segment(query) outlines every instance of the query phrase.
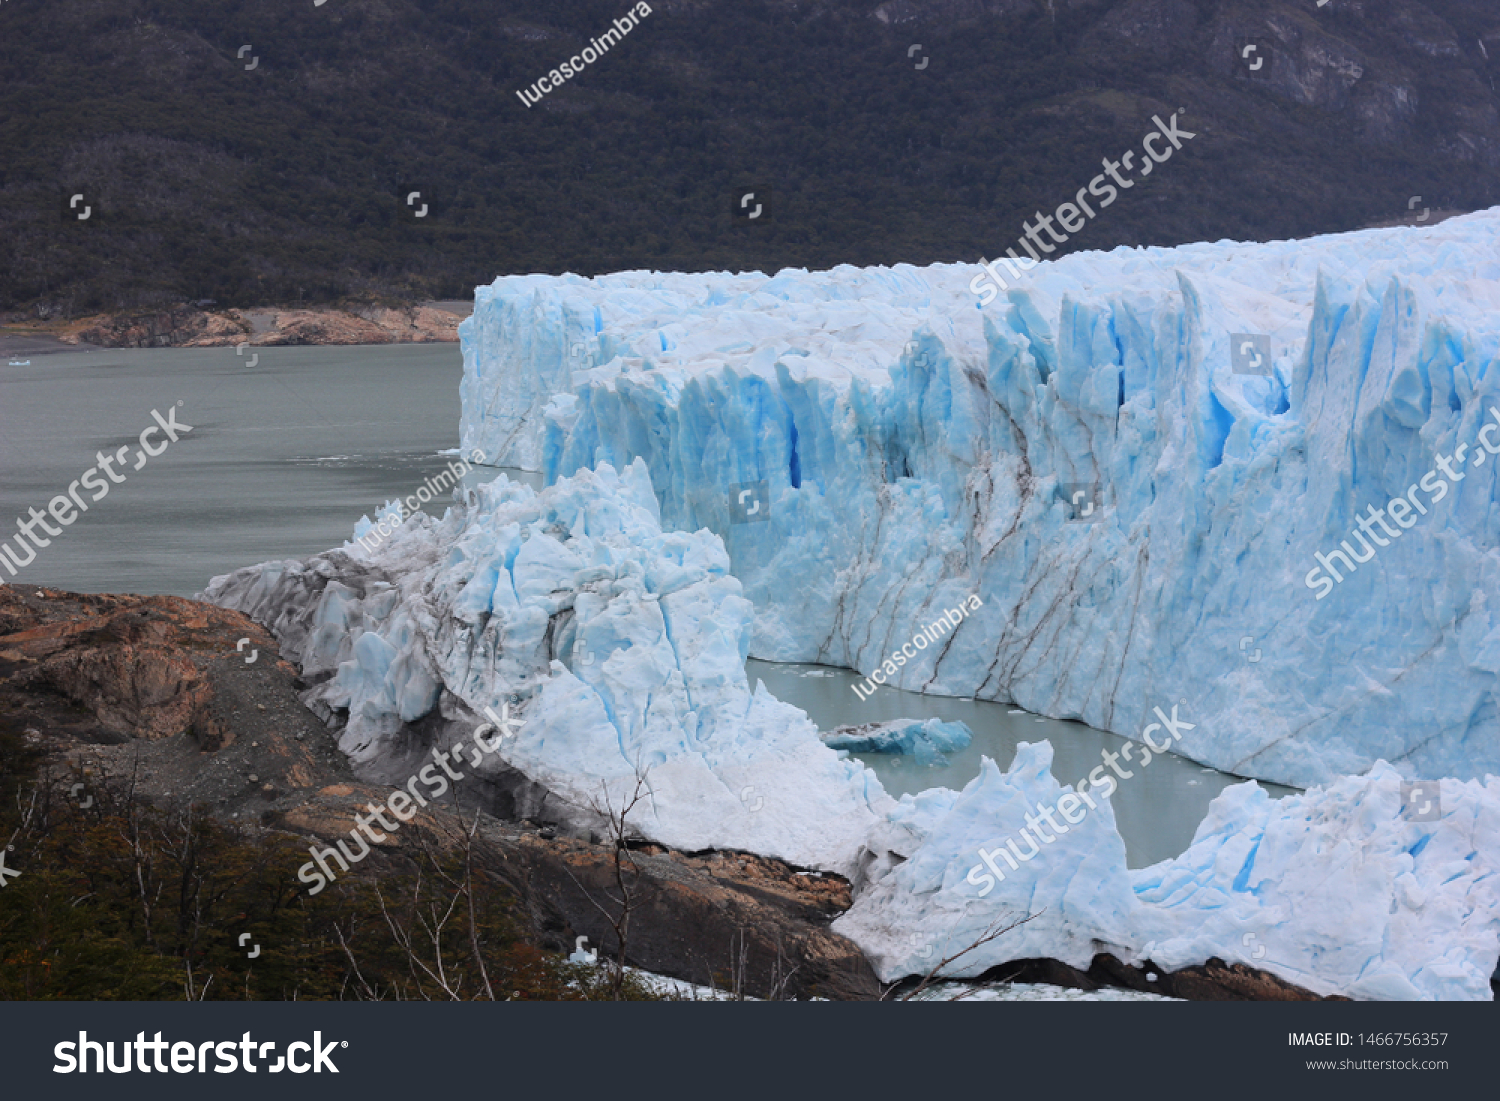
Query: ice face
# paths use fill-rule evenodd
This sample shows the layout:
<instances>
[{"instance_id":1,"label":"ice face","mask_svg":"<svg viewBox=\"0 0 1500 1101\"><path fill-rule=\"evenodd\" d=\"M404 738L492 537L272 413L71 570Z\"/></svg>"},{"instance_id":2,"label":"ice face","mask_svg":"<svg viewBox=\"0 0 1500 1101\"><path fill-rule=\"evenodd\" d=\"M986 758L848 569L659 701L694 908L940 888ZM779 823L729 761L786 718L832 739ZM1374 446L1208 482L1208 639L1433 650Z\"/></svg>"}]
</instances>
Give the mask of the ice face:
<instances>
[{"instance_id":1,"label":"ice face","mask_svg":"<svg viewBox=\"0 0 1500 1101\"><path fill-rule=\"evenodd\" d=\"M1001 773L991 759L983 758L980 774L958 794L944 788L904 798L890 820L906 834L887 838L905 860L866 890L832 927L859 945L883 980L930 973L942 961L944 976L971 977L1014 959L1054 958L1086 970L1100 951L1130 957L1140 905L1130 887L1123 846L1107 800L1073 827L1063 822L1063 832L1032 833L1025 818L1040 804L1055 805L1064 791L1051 776L1051 745L1021 743L1009 773Z\"/></svg>"},{"instance_id":2,"label":"ice face","mask_svg":"<svg viewBox=\"0 0 1500 1101\"><path fill-rule=\"evenodd\" d=\"M962 793L934 792L904 799L890 822L905 826L904 836L890 838L907 859L859 897L833 927L859 944L884 979L923 974L960 952L944 975L973 976L1011 960L1050 956L1086 970L1098 951L1172 970L1218 958L1261 968L1314 992L1377 1000L1487 999L1500 948L1500 780L1408 784L1384 761L1368 773L1274 802L1253 782L1229 787L1214 801L1189 850L1175 859L1130 873L1106 797L1091 810L1059 786L1050 774L1050 745L1022 745L1009 772L1002 775L990 760ZM1029 916L1030 920L987 942L983 938Z\"/></svg>"},{"instance_id":3,"label":"ice face","mask_svg":"<svg viewBox=\"0 0 1500 1101\"><path fill-rule=\"evenodd\" d=\"M719 533L757 614L750 651L759 658L844 665L870 675L945 610L978 593L985 609L888 678L903 688L1001 701L1140 738L1158 706L1177 704L1188 725L1178 751L1221 769L1305 787L1388 760L1406 776L1475 778L1499 770L1500 512L1493 507L1500 450L1500 212L1490 210L1423 229L1395 229L1265 245L1213 244L1076 254L1026 273L952 265L765 275L623 273L599 278L512 276L480 289L474 317L464 323L464 446L545 470L549 481L601 463L646 462L665 528ZM1010 283L998 297L981 293L997 277Z\"/></svg>"},{"instance_id":4,"label":"ice face","mask_svg":"<svg viewBox=\"0 0 1500 1101\"><path fill-rule=\"evenodd\" d=\"M1214 956L1266 969L1315 992L1378 1000L1491 999L1490 978L1500 957L1500 886L1495 857L1500 851L1500 780L1404 782L1390 765L1380 761L1369 773L1274 802L1253 783L1228 788L1216 799L1186 854L1132 874L1134 889L1142 903L1139 952L1168 969Z\"/></svg>"},{"instance_id":5,"label":"ice face","mask_svg":"<svg viewBox=\"0 0 1500 1101\"><path fill-rule=\"evenodd\" d=\"M315 706L349 713L339 743L366 779L400 784L430 761L429 751L463 747L486 711L508 706L522 726L470 772L483 778L516 769L566 808L619 812L641 790L629 824L647 837L682 849L743 848L849 876L875 822L892 803L870 770L824 746L804 713L748 685L743 668L753 614L716 535L663 532L643 463L618 474L606 465L536 493L504 478L463 496L440 520L416 513L373 547L355 542L302 562L270 563L214 579L205 595L216 603L241 609L276 630L285 652L310 673L333 673L310 696ZM458 763L475 751L459 748Z\"/></svg>"},{"instance_id":6,"label":"ice face","mask_svg":"<svg viewBox=\"0 0 1500 1101\"><path fill-rule=\"evenodd\" d=\"M564 820L627 805L642 776L644 796L627 820L642 836L684 849L749 849L851 877L855 904L834 926L857 943L887 980L933 970L968 977L1010 960L1047 956L1085 969L1100 951L1174 970L1216 957L1262 968L1315 991L1371 998L1484 998L1500 949L1500 780L1407 783L1388 765L1273 804L1254 782L1228 789L1215 801L1186 854L1130 873L1109 800L1114 785L1090 778L1089 795L1062 788L1051 775L1051 745L1022 743L1006 774L989 759L962 792L937 788L893 802L868 770L826 746L803 713L748 685L742 668L753 617L717 535L662 532L644 462L617 474L608 464L537 492L504 479L465 494L440 520L417 513L374 546L356 542L307 560L268 563L215 579L206 596L265 622L315 686L308 699L324 711L348 711L339 743L365 780L403 784L441 752L464 773L490 779L515 770L545 795L545 809ZM954 745L966 734L958 725L907 720L861 732L888 745ZM480 759L469 743L483 717L497 710L520 723ZM1144 736L1159 747L1180 731L1175 706Z\"/></svg>"},{"instance_id":7,"label":"ice face","mask_svg":"<svg viewBox=\"0 0 1500 1101\"><path fill-rule=\"evenodd\" d=\"M481 290L464 338L464 447L548 474L543 494L502 480L465 496L439 521L423 515L304 562L269 563L214 580L208 596L265 622L314 681L313 705L349 713L340 742L366 778L400 783L504 700L524 725L477 772L523 774L561 815L625 803L644 774L646 794L629 819L643 836L685 849L742 848L850 875L856 904L836 924L892 979L963 952L944 972L969 976L1011 959L1048 956L1085 968L1099 951L1175 969L1218 957L1267 969L1311 990L1373 998L1484 998L1499 954L1500 781L1475 777L1500 770L1500 634L1495 469L1500 463L1500 213L1486 212L1433 227L1253 246L1228 243L1076 255L1028 273L991 302L976 284L1009 274L959 266L750 274L510 277ZM844 665L906 688L986 698L1105 728L1234 771L1318 788L1273 804L1254 783L1225 790L1182 857L1130 873L1106 793L1086 805L1052 778L1050 745L1023 745L1006 774L989 761L962 793L939 788L892 802L869 771L824 745L804 715L746 683L742 661L756 656Z\"/></svg>"}]
</instances>

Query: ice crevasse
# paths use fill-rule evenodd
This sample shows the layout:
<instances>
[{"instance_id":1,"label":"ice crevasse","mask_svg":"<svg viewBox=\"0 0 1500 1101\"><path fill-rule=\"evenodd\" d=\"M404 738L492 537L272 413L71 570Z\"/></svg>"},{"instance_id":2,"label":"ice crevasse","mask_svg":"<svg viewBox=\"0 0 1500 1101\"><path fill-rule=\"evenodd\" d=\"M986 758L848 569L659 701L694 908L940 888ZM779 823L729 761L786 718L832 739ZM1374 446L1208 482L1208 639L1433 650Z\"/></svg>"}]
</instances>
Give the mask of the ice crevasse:
<instances>
[{"instance_id":1,"label":"ice crevasse","mask_svg":"<svg viewBox=\"0 0 1500 1101\"><path fill-rule=\"evenodd\" d=\"M1500 510L1495 506L1500 417L1500 210L1438 224L1265 244L1214 243L1076 254L1019 275L994 267L1010 285L990 302L976 264L757 273L505 277L478 289L474 316L464 323L463 445L557 479L606 461L619 469L643 459L667 530L717 532L755 610L752 656L846 666L913 690L994 700L1139 738L1155 707L1186 699L1182 754L1224 770L1302 787L1389 763L1405 777L1479 779L1500 769ZM985 609L894 673L883 664L924 626L974 593ZM1241 344L1264 374L1242 373ZM745 517L743 494L765 507Z\"/></svg>"}]
</instances>

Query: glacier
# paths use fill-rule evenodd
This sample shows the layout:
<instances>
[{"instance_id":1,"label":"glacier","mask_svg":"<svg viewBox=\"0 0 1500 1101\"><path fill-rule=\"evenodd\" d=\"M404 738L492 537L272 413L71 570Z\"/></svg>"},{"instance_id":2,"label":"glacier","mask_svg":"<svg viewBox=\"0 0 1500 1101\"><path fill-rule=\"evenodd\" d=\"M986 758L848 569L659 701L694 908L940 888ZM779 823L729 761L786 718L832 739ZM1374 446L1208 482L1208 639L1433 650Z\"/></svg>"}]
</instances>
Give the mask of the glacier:
<instances>
[{"instance_id":1,"label":"glacier","mask_svg":"<svg viewBox=\"0 0 1500 1101\"><path fill-rule=\"evenodd\" d=\"M313 687L304 700L326 717L345 713L339 744L362 780L402 785L437 753L467 742L486 710L507 706L521 730L468 774L491 787L492 810L607 831L614 815L640 836L688 851L739 848L855 877L868 835L893 802L866 766L825 746L804 713L747 684L744 664L753 615L716 536L662 531L643 462L620 473L605 465L538 493L505 477L462 493L440 519L416 512L371 550L357 541L372 523L362 518L351 542L311 559L265 563L212 579L202 598L244 612L270 628Z\"/></svg>"},{"instance_id":2,"label":"glacier","mask_svg":"<svg viewBox=\"0 0 1500 1101\"><path fill-rule=\"evenodd\" d=\"M463 323L462 445L556 480L604 464L646 463L665 529L717 533L756 613L749 653L768 660L825 663L871 674L942 610L978 593L984 606L941 644L907 660L889 682L911 690L1003 702L1140 739L1156 707L1178 701L1192 724L1176 751L1224 771L1306 788L1388 763L1405 777L1477 779L1500 770L1500 517L1487 423L1500 421L1500 211L1489 210L1438 224L1260 244L1224 242L1075 254L1028 271L991 302L975 265L742 273L507 276L477 290L474 316ZM1359 556L1359 522L1433 475L1446 487L1440 499L1419 495L1355 570L1332 558L1346 540ZM1236 373L1245 334L1253 336L1260 374ZM1344 579L1312 581L1321 553Z\"/></svg>"},{"instance_id":3,"label":"glacier","mask_svg":"<svg viewBox=\"0 0 1500 1101\"><path fill-rule=\"evenodd\" d=\"M1048 957L1086 968L1099 952L1172 970L1218 958L1262 968L1313 991L1374 999L1487 999L1500 948L1499 556L1491 422L1500 426L1500 210L1431 226L1250 246L1230 242L1073 255L1032 269L993 301L980 297L981 268L951 265L801 272L506 277L480 289L463 340L462 447L546 476L541 492L507 479L457 492L443 516L413 515L378 544L353 541L310 559L261 563L212 580L202 597L243 611L272 629L363 779L398 784L505 704L523 726L474 770L489 810L592 830L637 798L626 819L637 835L685 850L744 849L849 877L854 905L834 923L892 981L964 952L944 973L969 977L1014 959ZM1043 808L1079 805L1052 775L1049 743L1022 744L1006 772L988 758L968 785L891 799L872 772L841 749L867 722L826 732L744 675L746 656L846 666L907 689L993 701L1114 731L1159 749L1151 731L1166 726L1175 752L1227 771L1309 789L1275 802L1252 780L1220 793L1184 854L1131 871L1107 795L1055 837L1031 832ZM922 753L928 722L881 724L876 741ZM958 628L925 637L923 626L977 596ZM1326 571L1346 544L1352 559L1336 585Z\"/></svg>"},{"instance_id":4,"label":"glacier","mask_svg":"<svg viewBox=\"0 0 1500 1101\"><path fill-rule=\"evenodd\" d=\"M1390 765L1273 803L1253 780L1223 791L1181 857L1131 872L1107 794L1071 828L1017 846L1014 871L985 887L980 852L1025 835L1039 811L1067 795L1051 774L1052 746L1022 743L1005 774L989 758L961 793L940 787L894 801L867 767L826 744L803 712L748 684L743 667L754 618L717 535L663 532L644 461L619 472L606 463L537 492L502 475L485 487L458 490L441 518L414 513L380 543L359 543L372 524L364 517L344 546L305 559L262 563L213 579L202 597L265 623L311 685L303 698L328 719L344 717L338 743L365 781L398 784L472 737L487 711L504 706L521 729L473 767L480 802L493 813L606 830L622 809L630 833L682 849L750 850L849 877L855 904L833 926L862 948L884 980L922 974L959 952L945 975L967 977L1015 959L1050 957L1086 969L1098 952L1174 970L1218 957L1258 966L1314 991L1370 998L1486 998L1500 950L1500 780L1430 783L1420 802ZM961 725L903 720L862 731L893 744L918 731L961 740Z\"/></svg>"},{"instance_id":5,"label":"glacier","mask_svg":"<svg viewBox=\"0 0 1500 1101\"><path fill-rule=\"evenodd\" d=\"M980 854L1018 836L1065 792L1050 775L1051 747L1044 742L1021 746L1007 774L986 757L980 773L960 794L944 789L906 797L888 821L907 833L908 858L858 897L832 927L860 945L884 980L928 973L938 962L958 955L942 974L967 978L1014 959L1052 957L1085 970L1100 951L1173 971L1214 957L1266 970L1311 991L1374 1000L1488 1000L1500 946L1500 781L1444 781L1421 806L1403 798L1401 776L1382 761L1367 773L1275 802L1253 781L1229 787L1216 799L1184 855L1131 872L1107 801L1046 843L1029 834L1013 870L997 859L1003 880L987 874ZM1025 919L1004 936L979 944L987 934Z\"/></svg>"}]
</instances>

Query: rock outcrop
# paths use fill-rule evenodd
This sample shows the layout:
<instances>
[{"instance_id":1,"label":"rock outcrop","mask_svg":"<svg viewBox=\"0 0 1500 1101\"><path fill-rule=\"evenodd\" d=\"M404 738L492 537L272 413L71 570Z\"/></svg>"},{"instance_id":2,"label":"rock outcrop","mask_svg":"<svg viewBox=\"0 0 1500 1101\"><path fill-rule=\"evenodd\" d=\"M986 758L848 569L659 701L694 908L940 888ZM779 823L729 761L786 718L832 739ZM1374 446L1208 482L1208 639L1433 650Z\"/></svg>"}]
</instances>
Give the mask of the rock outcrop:
<instances>
[{"instance_id":1,"label":"rock outcrop","mask_svg":"<svg viewBox=\"0 0 1500 1101\"><path fill-rule=\"evenodd\" d=\"M247 343L252 346L325 345L456 342L459 315L425 305L406 308L286 309L212 311L190 307L159 311L97 316L69 326L59 336L64 343L113 347L224 347Z\"/></svg>"}]
</instances>

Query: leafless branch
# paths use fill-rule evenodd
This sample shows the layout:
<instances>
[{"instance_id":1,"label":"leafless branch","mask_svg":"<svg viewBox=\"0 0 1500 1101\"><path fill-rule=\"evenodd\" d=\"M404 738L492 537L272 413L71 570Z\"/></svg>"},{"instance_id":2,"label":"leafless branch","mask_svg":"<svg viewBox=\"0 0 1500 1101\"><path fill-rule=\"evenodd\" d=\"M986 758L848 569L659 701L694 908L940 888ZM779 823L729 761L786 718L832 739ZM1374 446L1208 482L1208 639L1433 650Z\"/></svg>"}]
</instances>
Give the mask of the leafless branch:
<instances>
[{"instance_id":1,"label":"leafless branch","mask_svg":"<svg viewBox=\"0 0 1500 1101\"><path fill-rule=\"evenodd\" d=\"M981 936L960 951L939 961L921 980L915 988L902 997L901 1001L911 1000L927 989L938 975L941 969L955 962L976 949L994 940L1015 928L1032 920L1045 911L1040 911L1036 914L1030 914L1000 928L1001 922L1005 921L1008 915L1001 915L995 919Z\"/></svg>"}]
</instances>

